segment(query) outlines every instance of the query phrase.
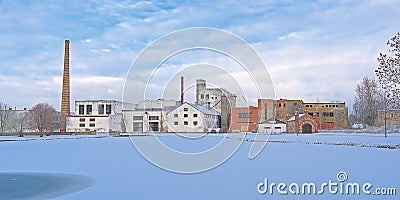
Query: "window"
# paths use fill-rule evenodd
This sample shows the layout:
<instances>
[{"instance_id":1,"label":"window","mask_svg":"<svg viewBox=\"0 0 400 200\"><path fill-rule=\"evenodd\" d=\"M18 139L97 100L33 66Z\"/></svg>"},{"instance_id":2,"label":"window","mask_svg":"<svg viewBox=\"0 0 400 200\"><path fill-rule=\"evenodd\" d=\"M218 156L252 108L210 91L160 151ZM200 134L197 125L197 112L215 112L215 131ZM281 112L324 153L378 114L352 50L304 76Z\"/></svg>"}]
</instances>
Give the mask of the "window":
<instances>
[{"instance_id":1,"label":"window","mask_svg":"<svg viewBox=\"0 0 400 200\"><path fill-rule=\"evenodd\" d=\"M323 117L334 117L334 113L332 112L326 112L322 113L323 115Z\"/></svg>"},{"instance_id":2,"label":"window","mask_svg":"<svg viewBox=\"0 0 400 200\"><path fill-rule=\"evenodd\" d=\"M149 120L159 120L159 116L149 116Z\"/></svg>"},{"instance_id":3,"label":"window","mask_svg":"<svg viewBox=\"0 0 400 200\"><path fill-rule=\"evenodd\" d=\"M286 107L286 103L285 104L284 102L283 107ZM296 105L296 103L293 104Z\"/></svg>"},{"instance_id":4,"label":"window","mask_svg":"<svg viewBox=\"0 0 400 200\"><path fill-rule=\"evenodd\" d=\"M90 122L94 122L95 120L95 118L90 118L89 120Z\"/></svg>"},{"instance_id":5,"label":"window","mask_svg":"<svg viewBox=\"0 0 400 200\"><path fill-rule=\"evenodd\" d=\"M198 122L197 121L193 121L193 125L196 126L198 125Z\"/></svg>"},{"instance_id":6,"label":"window","mask_svg":"<svg viewBox=\"0 0 400 200\"><path fill-rule=\"evenodd\" d=\"M187 118L188 116L188 114L184 114L184 117Z\"/></svg>"},{"instance_id":7,"label":"window","mask_svg":"<svg viewBox=\"0 0 400 200\"><path fill-rule=\"evenodd\" d=\"M281 102L280 104L279 102L278 107L282 107Z\"/></svg>"},{"instance_id":8,"label":"window","mask_svg":"<svg viewBox=\"0 0 400 200\"><path fill-rule=\"evenodd\" d=\"M92 105L86 105L86 113L87 115L91 115L92 113Z\"/></svg>"},{"instance_id":9,"label":"window","mask_svg":"<svg viewBox=\"0 0 400 200\"><path fill-rule=\"evenodd\" d=\"M81 122L85 122L85 118L80 118L79 121Z\"/></svg>"},{"instance_id":10,"label":"window","mask_svg":"<svg viewBox=\"0 0 400 200\"><path fill-rule=\"evenodd\" d=\"M106 114L111 114L111 109L112 111L111 107L111 104L107 104L106 107Z\"/></svg>"},{"instance_id":11,"label":"window","mask_svg":"<svg viewBox=\"0 0 400 200\"><path fill-rule=\"evenodd\" d=\"M133 120L143 120L143 116L133 116Z\"/></svg>"},{"instance_id":12,"label":"window","mask_svg":"<svg viewBox=\"0 0 400 200\"><path fill-rule=\"evenodd\" d=\"M184 125L188 125L188 121L184 121Z\"/></svg>"},{"instance_id":13,"label":"window","mask_svg":"<svg viewBox=\"0 0 400 200\"><path fill-rule=\"evenodd\" d=\"M184 111L188 111L188 108L184 108Z\"/></svg>"},{"instance_id":14,"label":"window","mask_svg":"<svg viewBox=\"0 0 400 200\"><path fill-rule=\"evenodd\" d=\"M90 127L95 127L95 124L94 123L90 123L89 126Z\"/></svg>"},{"instance_id":15,"label":"window","mask_svg":"<svg viewBox=\"0 0 400 200\"><path fill-rule=\"evenodd\" d=\"M178 114L174 114L174 117L177 118L178 116Z\"/></svg>"},{"instance_id":16,"label":"window","mask_svg":"<svg viewBox=\"0 0 400 200\"><path fill-rule=\"evenodd\" d=\"M250 113L239 113L239 118L250 118Z\"/></svg>"},{"instance_id":17,"label":"window","mask_svg":"<svg viewBox=\"0 0 400 200\"><path fill-rule=\"evenodd\" d=\"M84 115L84 105L79 105L79 115Z\"/></svg>"},{"instance_id":18,"label":"window","mask_svg":"<svg viewBox=\"0 0 400 200\"><path fill-rule=\"evenodd\" d=\"M143 126L142 122L134 122L133 125L133 131L136 132L142 132L143 130Z\"/></svg>"},{"instance_id":19,"label":"window","mask_svg":"<svg viewBox=\"0 0 400 200\"><path fill-rule=\"evenodd\" d=\"M193 113L193 117L198 117L198 114L196 112L194 115Z\"/></svg>"},{"instance_id":20,"label":"window","mask_svg":"<svg viewBox=\"0 0 400 200\"><path fill-rule=\"evenodd\" d=\"M85 124L81 123L80 125L79 123L79 127L85 127Z\"/></svg>"},{"instance_id":21,"label":"window","mask_svg":"<svg viewBox=\"0 0 400 200\"><path fill-rule=\"evenodd\" d=\"M159 130L159 123L157 122L149 122L149 126L151 131L158 132Z\"/></svg>"},{"instance_id":22,"label":"window","mask_svg":"<svg viewBox=\"0 0 400 200\"><path fill-rule=\"evenodd\" d=\"M179 125L178 121L174 121L174 125L177 125L175 126Z\"/></svg>"},{"instance_id":23,"label":"window","mask_svg":"<svg viewBox=\"0 0 400 200\"><path fill-rule=\"evenodd\" d=\"M205 98L206 96L206 100L209 100L209 94L206 94Z\"/></svg>"},{"instance_id":24,"label":"window","mask_svg":"<svg viewBox=\"0 0 400 200\"><path fill-rule=\"evenodd\" d=\"M98 107L98 113L99 115L103 115L104 113L104 104L99 104Z\"/></svg>"},{"instance_id":25,"label":"window","mask_svg":"<svg viewBox=\"0 0 400 200\"><path fill-rule=\"evenodd\" d=\"M204 99L204 94L201 94L200 97L200 99Z\"/></svg>"}]
</instances>

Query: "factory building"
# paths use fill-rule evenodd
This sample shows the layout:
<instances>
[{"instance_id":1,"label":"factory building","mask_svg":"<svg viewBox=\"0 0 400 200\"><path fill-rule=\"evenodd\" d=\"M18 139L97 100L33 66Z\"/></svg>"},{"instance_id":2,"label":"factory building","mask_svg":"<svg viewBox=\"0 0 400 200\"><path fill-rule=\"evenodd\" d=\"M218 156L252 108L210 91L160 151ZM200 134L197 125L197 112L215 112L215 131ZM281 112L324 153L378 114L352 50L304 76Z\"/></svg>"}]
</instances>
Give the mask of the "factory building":
<instances>
[{"instance_id":1,"label":"factory building","mask_svg":"<svg viewBox=\"0 0 400 200\"><path fill-rule=\"evenodd\" d=\"M153 131L154 132L168 132L168 127L166 123L166 114L176 108L181 104L179 101L173 100L158 99L158 100L139 101L137 105L135 105L133 109L125 109L124 107L123 114L123 121L125 125L125 132L134 133L140 133Z\"/></svg>"},{"instance_id":2,"label":"factory building","mask_svg":"<svg viewBox=\"0 0 400 200\"><path fill-rule=\"evenodd\" d=\"M212 130L218 130L220 127L219 120L220 122L220 114L214 110L209 109L206 107L186 102L170 112L167 115L168 132L181 132L186 133L190 132L195 133L208 132L212 132Z\"/></svg>"},{"instance_id":3,"label":"factory building","mask_svg":"<svg viewBox=\"0 0 400 200\"><path fill-rule=\"evenodd\" d=\"M124 130L124 125L122 119L122 108L124 105L124 108L133 107L133 105L128 103L123 103L119 101L113 100L76 100L75 103L75 114L66 117L66 132L97 132L95 133L103 132L120 132Z\"/></svg>"},{"instance_id":4,"label":"factory building","mask_svg":"<svg viewBox=\"0 0 400 200\"><path fill-rule=\"evenodd\" d=\"M196 82L196 104L212 109L221 114L220 121L220 125L223 130L227 130L230 125L230 109L236 106L236 95L222 88L208 88L206 85L206 81L202 79L198 79Z\"/></svg>"}]
</instances>

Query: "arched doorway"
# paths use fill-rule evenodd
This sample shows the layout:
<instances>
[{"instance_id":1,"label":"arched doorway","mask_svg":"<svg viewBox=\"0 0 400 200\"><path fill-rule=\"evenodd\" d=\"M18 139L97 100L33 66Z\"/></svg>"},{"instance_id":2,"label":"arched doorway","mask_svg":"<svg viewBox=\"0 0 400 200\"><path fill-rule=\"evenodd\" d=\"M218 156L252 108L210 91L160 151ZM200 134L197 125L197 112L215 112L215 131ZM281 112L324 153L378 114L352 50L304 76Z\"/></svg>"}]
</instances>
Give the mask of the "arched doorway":
<instances>
[{"instance_id":1,"label":"arched doorway","mask_svg":"<svg viewBox=\"0 0 400 200\"><path fill-rule=\"evenodd\" d=\"M312 125L308 123L307 123L303 125L302 128L302 133L312 133Z\"/></svg>"}]
</instances>

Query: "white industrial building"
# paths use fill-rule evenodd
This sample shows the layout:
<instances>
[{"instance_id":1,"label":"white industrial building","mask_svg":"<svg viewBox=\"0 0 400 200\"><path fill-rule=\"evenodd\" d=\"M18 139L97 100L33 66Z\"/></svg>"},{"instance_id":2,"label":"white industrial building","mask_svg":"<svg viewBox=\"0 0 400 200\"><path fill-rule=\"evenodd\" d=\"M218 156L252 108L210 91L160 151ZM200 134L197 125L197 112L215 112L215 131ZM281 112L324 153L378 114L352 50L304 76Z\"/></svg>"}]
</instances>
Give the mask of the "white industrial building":
<instances>
[{"instance_id":1,"label":"white industrial building","mask_svg":"<svg viewBox=\"0 0 400 200\"><path fill-rule=\"evenodd\" d=\"M277 134L285 133L286 131L286 124L282 122L278 121L270 120L272 121L266 121L259 124L258 123L258 128L257 132L260 133Z\"/></svg>"},{"instance_id":2,"label":"white industrial building","mask_svg":"<svg viewBox=\"0 0 400 200\"><path fill-rule=\"evenodd\" d=\"M156 100L139 101L137 105L132 109L125 109L124 107L123 114L123 119L125 126L127 132L139 133L152 131L157 132L167 132L168 128L166 124L166 114L180 105L180 101L172 100L160 99Z\"/></svg>"},{"instance_id":3,"label":"white industrial building","mask_svg":"<svg viewBox=\"0 0 400 200\"><path fill-rule=\"evenodd\" d=\"M120 132L124 129L124 125L122 119L122 107L127 108L133 108L134 104L124 103L114 100L76 100L75 103L75 114L67 116L67 126L66 128L67 132Z\"/></svg>"},{"instance_id":4,"label":"white industrial building","mask_svg":"<svg viewBox=\"0 0 400 200\"><path fill-rule=\"evenodd\" d=\"M220 120L220 113L202 106L189 103L185 103L168 113L166 118L167 120L168 132L208 132L213 129L218 129L220 126L219 122Z\"/></svg>"}]
</instances>

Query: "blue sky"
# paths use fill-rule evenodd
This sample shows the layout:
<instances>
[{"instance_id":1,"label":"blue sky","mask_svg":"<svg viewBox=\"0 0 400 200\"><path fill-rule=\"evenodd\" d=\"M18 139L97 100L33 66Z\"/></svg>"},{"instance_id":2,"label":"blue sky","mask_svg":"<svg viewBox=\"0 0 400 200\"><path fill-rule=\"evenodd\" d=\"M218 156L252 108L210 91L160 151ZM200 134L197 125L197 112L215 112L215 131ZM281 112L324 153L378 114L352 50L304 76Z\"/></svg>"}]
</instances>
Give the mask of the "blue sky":
<instances>
[{"instance_id":1,"label":"blue sky","mask_svg":"<svg viewBox=\"0 0 400 200\"><path fill-rule=\"evenodd\" d=\"M30 107L39 102L47 101L59 110L60 105L64 39L69 39L71 43L71 77L72 99L114 99L121 100L124 79L133 61L142 49L152 41L170 32L189 27L211 27L230 31L247 41L257 50L267 66L274 84L277 98L302 99L306 101L345 101L350 107L353 99L355 86L365 76L374 77L374 70L377 65L376 58L379 52L386 52L386 41L400 30L400 15L398 2L394 0L337 1L333 0L309 1L287 1L273 0L256 2L238 1L169 1L163 2L147 1L23 1L1 0L0 5L0 100L18 108Z\"/></svg>"}]
</instances>

